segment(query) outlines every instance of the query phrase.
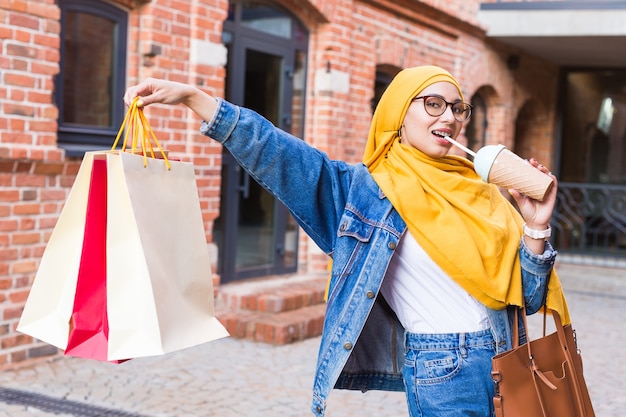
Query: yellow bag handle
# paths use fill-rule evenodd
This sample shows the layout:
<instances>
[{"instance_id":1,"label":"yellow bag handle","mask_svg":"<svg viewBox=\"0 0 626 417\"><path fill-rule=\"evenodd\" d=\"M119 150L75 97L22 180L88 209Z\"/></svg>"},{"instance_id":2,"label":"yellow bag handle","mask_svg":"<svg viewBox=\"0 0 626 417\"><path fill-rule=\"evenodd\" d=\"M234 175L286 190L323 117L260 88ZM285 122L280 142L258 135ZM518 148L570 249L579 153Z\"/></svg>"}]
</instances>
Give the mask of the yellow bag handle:
<instances>
[{"instance_id":1,"label":"yellow bag handle","mask_svg":"<svg viewBox=\"0 0 626 417\"><path fill-rule=\"evenodd\" d=\"M149 150L151 157L155 159L155 155L152 140L153 140L164 160L168 170L172 169L171 168L169 161L165 152L157 139L155 134L143 112L143 108L136 106L140 97L136 97L132 102L126 114L112 147L112 151L117 147L119 140L124 132L124 137L122 147L122 152L126 151L129 144L129 136L130 138L130 151L133 155L138 148L138 141L141 148L144 161L144 167L147 167L147 151Z\"/></svg>"}]
</instances>

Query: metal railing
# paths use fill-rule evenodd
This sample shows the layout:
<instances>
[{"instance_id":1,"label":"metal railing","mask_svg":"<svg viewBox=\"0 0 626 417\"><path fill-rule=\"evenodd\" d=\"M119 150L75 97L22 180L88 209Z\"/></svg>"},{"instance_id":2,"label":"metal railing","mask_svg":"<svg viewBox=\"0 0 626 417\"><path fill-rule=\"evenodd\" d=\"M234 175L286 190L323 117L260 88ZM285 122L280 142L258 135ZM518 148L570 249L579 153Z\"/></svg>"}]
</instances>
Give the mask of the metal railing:
<instances>
[{"instance_id":1,"label":"metal railing","mask_svg":"<svg viewBox=\"0 0 626 417\"><path fill-rule=\"evenodd\" d=\"M573 254L585 254L621 258L626 258L626 186L577 183L560 183L555 212L552 219L553 237L553 244L558 251Z\"/></svg>"}]
</instances>

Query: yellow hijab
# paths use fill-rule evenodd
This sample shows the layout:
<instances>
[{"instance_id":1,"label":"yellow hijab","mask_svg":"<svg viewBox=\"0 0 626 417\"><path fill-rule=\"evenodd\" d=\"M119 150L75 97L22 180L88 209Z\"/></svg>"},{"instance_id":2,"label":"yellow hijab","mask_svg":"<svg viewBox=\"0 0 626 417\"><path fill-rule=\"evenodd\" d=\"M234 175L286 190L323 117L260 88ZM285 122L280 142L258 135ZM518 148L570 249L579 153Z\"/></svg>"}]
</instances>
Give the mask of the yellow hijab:
<instances>
[{"instance_id":1,"label":"yellow hijab","mask_svg":"<svg viewBox=\"0 0 626 417\"><path fill-rule=\"evenodd\" d=\"M428 254L449 276L480 302L492 309L502 309L509 305L523 306L523 298L519 247L523 220L513 206L502 196L497 187L483 182L473 169L473 164L467 159L455 156L433 159L411 146L400 143L398 133L413 98L427 87L438 82L448 82L454 85L463 99L461 88L453 76L441 68L434 66L422 66L403 70L395 77L382 96L373 117L363 160L377 183L407 224L409 231ZM548 295L548 308L557 310L565 323L570 321L557 273L552 271Z\"/></svg>"}]
</instances>

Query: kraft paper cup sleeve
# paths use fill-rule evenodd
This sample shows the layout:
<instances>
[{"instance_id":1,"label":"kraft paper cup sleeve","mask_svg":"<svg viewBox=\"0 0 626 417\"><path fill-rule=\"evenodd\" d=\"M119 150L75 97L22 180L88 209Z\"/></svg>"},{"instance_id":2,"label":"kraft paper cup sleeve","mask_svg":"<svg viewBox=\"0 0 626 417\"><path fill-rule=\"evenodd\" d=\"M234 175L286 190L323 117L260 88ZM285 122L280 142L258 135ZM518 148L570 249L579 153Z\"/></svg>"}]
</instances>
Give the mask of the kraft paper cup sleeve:
<instances>
[{"instance_id":1,"label":"kraft paper cup sleeve","mask_svg":"<svg viewBox=\"0 0 626 417\"><path fill-rule=\"evenodd\" d=\"M543 173L534 167L514 153L507 149L502 145L489 145L480 149L475 158L475 170L480 175L483 180L507 189L515 189L527 196L537 200L542 201L553 185L553 180L547 175Z\"/></svg>"}]
</instances>

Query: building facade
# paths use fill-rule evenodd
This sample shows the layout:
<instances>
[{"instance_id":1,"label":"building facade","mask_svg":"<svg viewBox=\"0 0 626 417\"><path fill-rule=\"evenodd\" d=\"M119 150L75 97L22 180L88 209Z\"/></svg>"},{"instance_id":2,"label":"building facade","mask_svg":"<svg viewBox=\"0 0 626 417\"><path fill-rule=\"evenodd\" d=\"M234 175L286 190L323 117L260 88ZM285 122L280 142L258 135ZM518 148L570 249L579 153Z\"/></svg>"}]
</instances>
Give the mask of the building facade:
<instances>
[{"instance_id":1,"label":"building facade","mask_svg":"<svg viewBox=\"0 0 626 417\"><path fill-rule=\"evenodd\" d=\"M619 24L626 16L625 1L331 0L21 0L0 4L0 367L56 354L57 350L15 330L42 255L86 150L110 148L124 116L123 94L126 87L151 76L192 84L214 95L257 110L277 125L336 158L359 163L374 107L389 80L402 68L430 63L445 67L459 79L466 99L474 105L474 115L459 140L476 149L485 144L502 143L523 157L533 156L554 170L565 185L555 225L557 248L566 253L597 253L602 259L623 257L626 250L625 192L626 176L626 120L619 113L626 105L626 29ZM194 164L216 284L278 274L324 271L328 259L301 233L286 210L243 172L220 146L199 134L199 119L181 107L150 106L145 112L154 130L171 155ZM582 14L588 17L572 27L568 22Z\"/></svg>"}]
</instances>

